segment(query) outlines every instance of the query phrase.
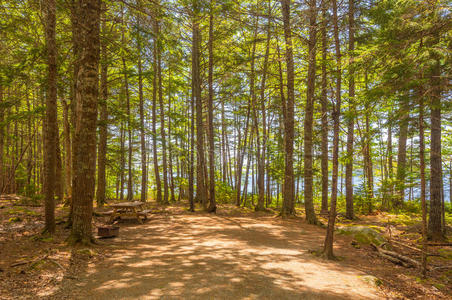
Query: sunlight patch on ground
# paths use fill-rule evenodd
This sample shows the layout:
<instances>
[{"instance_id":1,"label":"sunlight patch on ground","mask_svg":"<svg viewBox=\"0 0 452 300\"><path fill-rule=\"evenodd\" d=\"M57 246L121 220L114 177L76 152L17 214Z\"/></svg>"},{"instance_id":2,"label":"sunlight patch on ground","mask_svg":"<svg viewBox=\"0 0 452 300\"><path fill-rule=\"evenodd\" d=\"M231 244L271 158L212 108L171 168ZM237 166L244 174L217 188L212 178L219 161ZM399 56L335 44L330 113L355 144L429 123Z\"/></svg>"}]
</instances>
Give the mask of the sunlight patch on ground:
<instances>
[{"instance_id":1,"label":"sunlight patch on ground","mask_svg":"<svg viewBox=\"0 0 452 300\"><path fill-rule=\"evenodd\" d=\"M360 273L349 268L342 269L337 263L325 262L306 254L308 247L312 247L312 243L318 243L316 235L302 235L299 231L292 228L271 224L256 224L251 220L229 218L225 220L214 216L212 218L193 216L183 218L175 218L169 223L162 219L158 222L145 224L137 229L126 228L122 233L128 237L128 241L114 240L112 245L117 247L101 266L92 267L84 288L93 299L159 299L163 297L184 299L310 299L302 296L313 293L315 299L333 299L330 295L348 295L351 299L376 298L373 290L365 286L359 278ZM101 282L99 276L105 277Z\"/></svg>"},{"instance_id":2,"label":"sunlight patch on ground","mask_svg":"<svg viewBox=\"0 0 452 300\"><path fill-rule=\"evenodd\" d=\"M317 261L309 262L301 262L294 260L290 260L285 262L274 262L263 264L262 268L269 270L277 270L282 271L287 274L291 274L292 277L299 278L303 282L303 286L309 289L316 289L322 291L331 291L332 289L336 292L346 293L352 291L365 296L367 288L363 287L356 274L356 271L350 275L340 269L340 265L337 270L331 269L331 265L323 265ZM287 284L293 285L292 281L288 282L283 279L277 279L278 284L287 288L291 287Z\"/></svg>"}]
</instances>

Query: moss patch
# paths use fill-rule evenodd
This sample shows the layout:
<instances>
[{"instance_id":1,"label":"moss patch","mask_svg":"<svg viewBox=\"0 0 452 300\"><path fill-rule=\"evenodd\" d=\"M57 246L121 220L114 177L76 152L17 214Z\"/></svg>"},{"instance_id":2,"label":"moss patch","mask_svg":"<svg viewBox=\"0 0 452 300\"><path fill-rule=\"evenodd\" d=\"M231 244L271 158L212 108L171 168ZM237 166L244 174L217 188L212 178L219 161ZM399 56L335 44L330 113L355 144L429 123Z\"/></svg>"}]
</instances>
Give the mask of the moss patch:
<instances>
[{"instance_id":1,"label":"moss patch","mask_svg":"<svg viewBox=\"0 0 452 300\"><path fill-rule=\"evenodd\" d=\"M380 279L374 276L370 275L366 275L361 277L361 279L365 282L371 285L377 286L378 287L382 285L383 283Z\"/></svg>"},{"instance_id":2,"label":"moss patch","mask_svg":"<svg viewBox=\"0 0 452 300\"><path fill-rule=\"evenodd\" d=\"M17 216L9 218L8 222L10 223L14 223L21 222L22 220L20 217Z\"/></svg>"},{"instance_id":3,"label":"moss patch","mask_svg":"<svg viewBox=\"0 0 452 300\"><path fill-rule=\"evenodd\" d=\"M32 210L26 209L28 208L20 207L16 207L12 209L9 209L6 213L10 215L21 214L23 214L31 216L35 216L39 215L38 213Z\"/></svg>"},{"instance_id":4,"label":"moss patch","mask_svg":"<svg viewBox=\"0 0 452 300\"><path fill-rule=\"evenodd\" d=\"M341 234L350 235L360 244L365 244L367 245L371 243L378 245L380 245L387 240L382 236L380 232L373 228L365 226L346 226L338 228L338 232Z\"/></svg>"},{"instance_id":5,"label":"moss patch","mask_svg":"<svg viewBox=\"0 0 452 300\"><path fill-rule=\"evenodd\" d=\"M439 249L438 251L440 255L448 260L452 260L452 250L448 249Z\"/></svg>"}]
</instances>

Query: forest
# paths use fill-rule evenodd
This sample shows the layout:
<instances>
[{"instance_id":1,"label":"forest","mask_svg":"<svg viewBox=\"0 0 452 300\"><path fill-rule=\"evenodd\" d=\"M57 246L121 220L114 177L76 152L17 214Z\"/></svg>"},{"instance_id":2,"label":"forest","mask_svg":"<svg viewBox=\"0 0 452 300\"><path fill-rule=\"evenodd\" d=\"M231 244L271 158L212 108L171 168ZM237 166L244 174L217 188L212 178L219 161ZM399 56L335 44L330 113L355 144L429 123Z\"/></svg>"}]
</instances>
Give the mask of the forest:
<instances>
[{"instance_id":1,"label":"forest","mask_svg":"<svg viewBox=\"0 0 452 300\"><path fill-rule=\"evenodd\" d=\"M0 298L11 299L301 299L445 299L452 296L452 6L449 0L263 0L8 0L0 4Z\"/></svg>"}]
</instances>

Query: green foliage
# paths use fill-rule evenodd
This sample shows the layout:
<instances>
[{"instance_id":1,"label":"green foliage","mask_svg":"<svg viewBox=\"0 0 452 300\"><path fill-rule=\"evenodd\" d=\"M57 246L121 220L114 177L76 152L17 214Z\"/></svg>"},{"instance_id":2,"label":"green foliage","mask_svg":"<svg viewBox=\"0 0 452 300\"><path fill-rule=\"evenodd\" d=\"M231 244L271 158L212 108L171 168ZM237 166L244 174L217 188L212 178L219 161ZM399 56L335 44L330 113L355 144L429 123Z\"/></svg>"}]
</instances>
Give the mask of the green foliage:
<instances>
[{"instance_id":1,"label":"green foliage","mask_svg":"<svg viewBox=\"0 0 452 300\"><path fill-rule=\"evenodd\" d=\"M216 184L216 198L219 203L233 203L235 196L234 190L232 187L225 183L221 181L217 181Z\"/></svg>"},{"instance_id":2,"label":"green foliage","mask_svg":"<svg viewBox=\"0 0 452 300\"><path fill-rule=\"evenodd\" d=\"M14 223L21 222L22 220L20 217L16 216L14 217L9 218L8 223Z\"/></svg>"},{"instance_id":3,"label":"green foliage","mask_svg":"<svg viewBox=\"0 0 452 300\"><path fill-rule=\"evenodd\" d=\"M32 216L36 216L40 214L39 213L35 211L28 209L24 207L23 207L18 206L11 209L9 209L6 213L11 215L18 214L20 215L21 214Z\"/></svg>"}]
</instances>

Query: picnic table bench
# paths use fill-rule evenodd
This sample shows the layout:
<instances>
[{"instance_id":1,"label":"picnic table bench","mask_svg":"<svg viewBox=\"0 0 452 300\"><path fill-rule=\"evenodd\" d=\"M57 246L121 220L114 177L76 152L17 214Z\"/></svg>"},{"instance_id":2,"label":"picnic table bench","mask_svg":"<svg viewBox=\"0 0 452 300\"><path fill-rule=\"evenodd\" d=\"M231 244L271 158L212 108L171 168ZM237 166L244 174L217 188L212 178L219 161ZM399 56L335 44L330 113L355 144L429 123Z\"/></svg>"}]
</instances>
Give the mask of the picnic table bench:
<instances>
[{"instance_id":1,"label":"picnic table bench","mask_svg":"<svg viewBox=\"0 0 452 300\"><path fill-rule=\"evenodd\" d=\"M149 210L145 210L143 209L144 203L139 201L136 201L132 202L127 202L115 203L110 205L113 209L113 211L110 216L109 223L113 223L116 218L119 217L119 218L124 217L131 217L136 218L139 223L143 223L139 216L141 216L146 220L148 215L146 214L150 212Z\"/></svg>"}]
</instances>

